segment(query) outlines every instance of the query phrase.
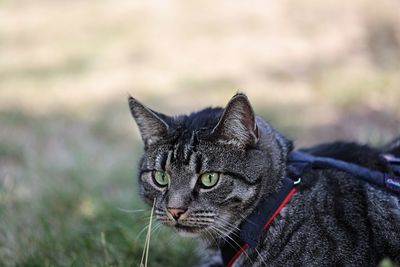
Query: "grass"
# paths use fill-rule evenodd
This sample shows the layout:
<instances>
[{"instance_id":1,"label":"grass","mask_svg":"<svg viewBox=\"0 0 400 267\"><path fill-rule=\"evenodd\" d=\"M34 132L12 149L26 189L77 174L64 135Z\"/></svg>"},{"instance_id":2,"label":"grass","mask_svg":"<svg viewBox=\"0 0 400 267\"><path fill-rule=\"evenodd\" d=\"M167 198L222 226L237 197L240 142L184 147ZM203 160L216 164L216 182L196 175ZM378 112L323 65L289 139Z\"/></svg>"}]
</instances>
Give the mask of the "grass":
<instances>
[{"instance_id":1,"label":"grass","mask_svg":"<svg viewBox=\"0 0 400 267\"><path fill-rule=\"evenodd\" d=\"M0 165L5 172L5 178L2 182L0 204L0 265L12 266L138 266L144 243L145 234L138 235L148 223L149 209L145 207L137 196L135 170L137 158L131 138L110 141L106 135L100 135L97 123L88 124L61 117L36 118L20 115L19 122L3 120L2 126L13 127L15 135L25 135L26 139L14 140L15 136L2 136L0 144ZM150 244L149 266L185 266L196 261L193 244L187 240L176 239L174 233L161 229L152 235L157 241ZM184 256L186 262L178 263L176 258ZM2 112L1 117L14 115ZM141 212L129 212L138 209L145 209ZM70 126L74 131L67 130ZM32 141L36 144L30 147Z\"/></svg>"}]
</instances>

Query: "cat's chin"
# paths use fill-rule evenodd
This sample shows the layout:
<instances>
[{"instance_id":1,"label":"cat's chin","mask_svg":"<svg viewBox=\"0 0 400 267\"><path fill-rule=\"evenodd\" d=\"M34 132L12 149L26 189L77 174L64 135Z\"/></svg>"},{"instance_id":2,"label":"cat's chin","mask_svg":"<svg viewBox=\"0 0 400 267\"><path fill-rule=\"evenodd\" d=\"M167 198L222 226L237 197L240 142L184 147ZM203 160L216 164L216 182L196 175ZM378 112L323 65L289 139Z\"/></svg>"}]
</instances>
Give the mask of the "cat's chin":
<instances>
[{"instance_id":1,"label":"cat's chin","mask_svg":"<svg viewBox=\"0 0 400 267\"><path fill-rule=\"evenodd\" d=\"M178 234L183 237L191 237L191 238L195 237L199 237L201 233L202 228L198 227L191 227L179 225L175 225L175 227L174 227Z\"/></svg>"},{"instance_id":2,"label":"cat's chin","mask_svg":"<svg viewBox=\"0 0 400 267\"><path fill-rule=\"evenodd\" d=\"M179 230L177 231L180 236L187 238L195 238L199 237L199 234L197 233L190 232Z\"/></svg>"}]
</instances>

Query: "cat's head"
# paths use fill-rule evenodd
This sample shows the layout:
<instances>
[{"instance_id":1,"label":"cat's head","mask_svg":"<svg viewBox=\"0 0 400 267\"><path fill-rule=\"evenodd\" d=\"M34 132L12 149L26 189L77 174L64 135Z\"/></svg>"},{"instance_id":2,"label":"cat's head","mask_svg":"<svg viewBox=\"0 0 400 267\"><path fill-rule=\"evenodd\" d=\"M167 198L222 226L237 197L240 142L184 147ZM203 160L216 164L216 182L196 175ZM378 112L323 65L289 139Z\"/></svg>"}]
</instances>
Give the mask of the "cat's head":
<instances>
[{"instance_id":1,"label":"cat's head","mask_svg":"<svg viewBox=\"0 0 400 267\"><path fill-rule=\"evenodd\" d=\"M236 94L224 108L209 108L187 115L170 117L152 110L131 97L129 99L130 110L139 128L144 144L144 153L139 166L139 181L140 195L151 206L154 201L156 218L161 222L175 228L180 234L207 236L224 235L232 231L253 209L261 197L274 190L283 171L283 162L287 153L288 142L261 119L255 116L249 101L244 94Z\"/></svg>"}]
</instances>

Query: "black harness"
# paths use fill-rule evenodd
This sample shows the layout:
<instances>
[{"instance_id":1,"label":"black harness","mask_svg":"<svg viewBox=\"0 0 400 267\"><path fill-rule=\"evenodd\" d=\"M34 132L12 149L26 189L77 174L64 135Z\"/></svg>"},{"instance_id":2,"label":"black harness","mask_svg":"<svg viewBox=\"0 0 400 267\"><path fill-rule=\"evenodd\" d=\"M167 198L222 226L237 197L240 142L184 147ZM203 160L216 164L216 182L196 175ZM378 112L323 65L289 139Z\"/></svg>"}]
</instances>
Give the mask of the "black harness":
<instances>
[{"instance_id":1,"label":"black harness","mask_svg":"<svg viewBox=\"0 0 400 267\"><path fill-rule=\"evenodd\" d=\"M391 172L389 173L369 169L352 163L325 157L318 157L298 151L293 151L288 155L287 176L283 179L282 184L278 192L262 200L255 209L243 222L239 227L240 231L236 230L227 237L227 242L220 248L223 260L225 266L229 267L233 265L235 261L248 247L252 248L256 247L260 236L268 227L275 217L290 199L296 190L296 185L300 183L303 173L310 169L321 169L334 168L349 173L362 180L375 185L386 189L394 193L400 194L400 159L390 155L383 155L389 165Z\"/></svg>"}]
</instances>

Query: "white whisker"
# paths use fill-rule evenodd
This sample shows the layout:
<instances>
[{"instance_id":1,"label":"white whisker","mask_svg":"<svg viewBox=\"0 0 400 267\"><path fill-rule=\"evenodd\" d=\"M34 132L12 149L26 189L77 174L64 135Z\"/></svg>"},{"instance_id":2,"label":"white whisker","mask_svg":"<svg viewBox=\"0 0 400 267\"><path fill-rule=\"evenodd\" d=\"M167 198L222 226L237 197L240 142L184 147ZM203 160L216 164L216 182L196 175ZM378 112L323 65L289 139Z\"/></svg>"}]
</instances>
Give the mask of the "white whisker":
<instances>
[{"instance_id":1,"label":"white whisker","mask_svg":"<svg viewBox=\"0 0 400 267\"><path fill-rule=\"evenodd\" d=\"M146 211L146 209L142 209L132 210L123 208L117 207L118 210L123 212L130 213L137 213Z\"/></svg>"}]
</instances>

